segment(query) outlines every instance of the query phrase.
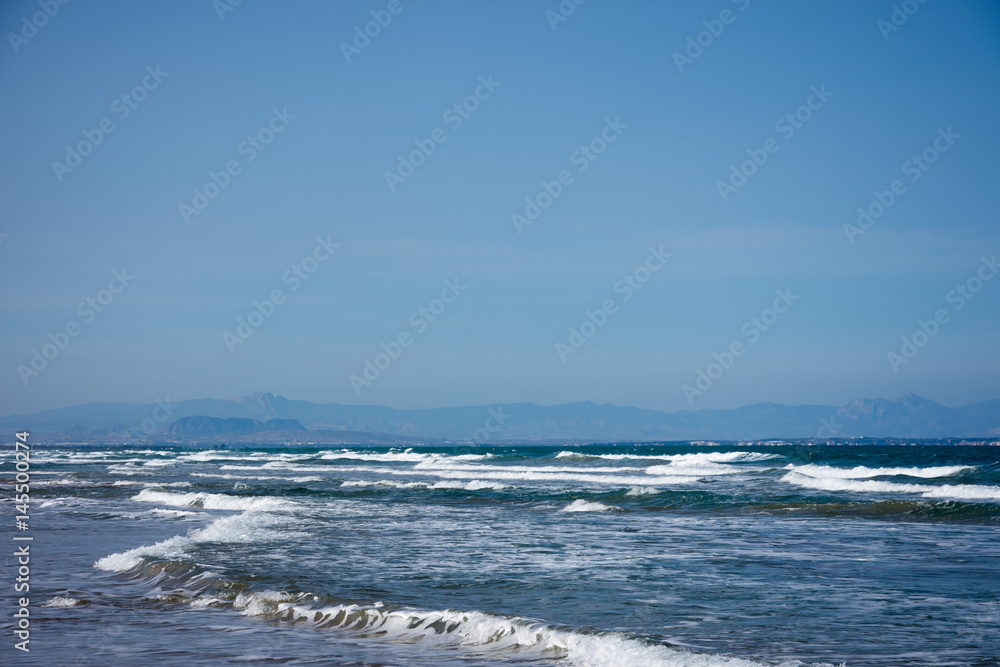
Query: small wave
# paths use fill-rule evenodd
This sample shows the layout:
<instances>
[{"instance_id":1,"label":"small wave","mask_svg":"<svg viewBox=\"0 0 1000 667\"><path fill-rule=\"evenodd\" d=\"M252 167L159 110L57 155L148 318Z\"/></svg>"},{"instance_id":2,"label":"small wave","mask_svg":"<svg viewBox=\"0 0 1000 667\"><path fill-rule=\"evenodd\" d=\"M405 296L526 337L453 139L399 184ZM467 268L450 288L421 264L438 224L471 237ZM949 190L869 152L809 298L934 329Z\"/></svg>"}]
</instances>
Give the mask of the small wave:
<instances>
[{"instance_id":1,"label":"small wave","mask_svg":"<svg viewBox=\"0 0 1000 667\"><path fill-rule=\"evenodd\" d=\"M555 455L554 458L559 459L581 460L581 461L599 458L598 456L574 451L561 451Z\"/></svg>"},{"instance_id":2,"label":"small wave","mask_svg":"<svg viewBox=\"0 0 1000 667\"><path fill-rule=\"evenodd\" d=\"M644 469L640 467L592 467L588 468L542 465L525 466L513 465L494 465L474 464L433 459L416 464L413 468L420 470L444 470L477 471L522 472L533 472L537 471L550 473L571 472L615 473L632 472L640 472Z\"/></svg>"},{"instance_id":3,"label":"small wave","mask_svg":"<svg viewBox=\"0 0 1000 667\"><path fill-rule=\"evenodd\" d=\"M95 504L97 501L89 498L81 497L74 497L61 497L42 501L38 506L40 508L59 507L72 508L86 506Z\"/></svg>"},{"instance_id":4,"label":"small wave","mask_svg":"<svg viewBox=\"0 0 1000 667\"><path fill-rule=\"evenodd\" d=\"M654 495L660 492L656 489L648 487L633 486L627 490L626 495L631 496Z\"/></svg>"},{"instance_id":5,"label":"small wave","mask_svg":"<svg viewBox=\"0 0 1000 667\"><path fill-rule=\"evenodd\" d=\"M575 473L565 472L550 472L545 469L530 471L514 471L498 467L488 467L483 466L458 469L430 469L426 470L398 469L377 469L355 468L350 469L359 472L375 472L399 476L432 476L448 479L489 480L502 481L509 480L543 482L578 482L599 485L634 486L663 486L681 484L691 484L700 481L696 476L680 474L667 476L646 476L603 474L605 469L581 470Z\"/></svg>"},{"instance_id":6,"label":"small wave","mask_svg":"<svg viewBox=\"0 0 1000 667\"><path fill-rule=\"evenodd\" d=\"M209 462L223 460L246 460L250 455L245 456L235 455L230 453L213 450L207 450L198 452L187 454L177 457L176 461L181 462Z\"/></svg>"},{"instance_id":7,"label":"small wave","mask_svg":"<svg viewBox=\"0 0 1000 667\"><path fill-rule=\"evenodd\" d=\"M166 509L154 509L143 513L143 514L161 517L172 518L180 518L199 517L204 516L204 513L193 511Z\"/></svg>"},{"instance_id":8,"label":"small wave","mask_svg":"<svg viewBox=\"0 0 1000 667\"><path fill-rule=\"evenodd\" d=\"M292 502L272 497L251 497L206 493L190 493L182 494L145 489L132 499L141 502L159 503L181 507L199 507L205 509L232 510L253 510L286 509L296 504Z\"/></svg>"},{"instance_id":9,"label":"small wave","mask_svg":"<svg viewBox=\"0 0 1000 667\"><path fill-rule=\"evenodd\" d=\"M246 512L216 520L205 527L185 535L178 535L152 545L142 546L120 553L111 554L97 561L93 567L102 570L124 572L135 568L143 564L145 558L183 561L188 559L185 548L198 543L210 542L225 543L252 543L288 539L288 527L291 522L290 517L269 513ZM284 530L273 530L279 527Z\"/></svg>"},{"instance_id":10,"label":"small wave","mask_svg":"<svg viewBox=\"0 0 1000 667\"><path fill-rule=\"evenodd\" d=\"M420 462L432 460L475 461L491 458L492 454L468 454L454 455L420 452L414 452L412 447L401 452L393 451L383 453L373 452L361 452L353 450L343 450L324 453L319 457L324 460L337 460L342 459L383 462Z\"/></svg>"},{"instance_id":11,"label":"small wave","mask_svg":"<svg viewBox=\"0 0 1000 667\"><path fill-rule=\"evenodd\" d=\"M416 482L399 482L391 480L349 480L342 482L341 487L364 487L379 486L402 489L458 489L471 491L484 490L502 490L509 487L501 483L478 480L472 480L468 482L456 482L443 481L434 483Z\"/></svg>"},{"instance_id":12,"label":"small wave","mask_svg":"<svg viewBox=\"0 0 1000 667\"><path fill-rule=\"evenodd\" d=\"M668 475L675 474L705 476L713 476L738 474L747 472L747 468L742 468L721 464L706 462L700 462L696 464L692 463L679 464L673 463L666 465L656 465L648 467L645 472L651 475Z\"/></svg>"},{"instance_id":13,"label":"small wave","mask_svg":"<svg viewBox=\"0 0 1000 667\"><path fill-rule=\"evenodd\" d=\"M133 462L127 462L118 464L108 465L107 468L109 472L119 475L151 475L156 473L154 471L138 466Z\"/></svg>"},{"instance_id":14,"label":"small wave","mask_svg":"<svg viewBox=\"0 0 1000 667\"><path fill-rule=\"evenodd\" d=\"M1000 487L965 484L939 486L918 484L905 484L883 481L834 478L816 478L793 471L783 476L781 480L801 487L817 490L834 491L888 493L917 493L927 498L951 498L967 500L983 500L1000 501Z\"/></svg>"},{"instance_id":15,"label":"small wave","mask_svg":"<svg viewBox=\"0 0 1000 667\"><path fill-rule=\"evenodd\" d=\"M53 607L57 608L64 607L70 607L85 604L84 600L76 598L60 596L57 596L42 605L44 607Z\"/></svg>"},{"instance_id":16,"label":"small wave","mask_svg":"<svg viewBox=\"0 0 1000 667\"><path fill-rule=\"evenodd\" d=\"M61 479L44 480L40 480L32 482L32 486L38 487L59 486L72 486L76 487L97 486L98 484L93 482L70 478L59 478Z\"/></svg>"},{"instance_id":17,"label":"small wave","mask_svg":"<svg viewBox=\"0 0 1000 667\"><path fill-rule=\"evenodd\" d=\"M248 480L271 481L283 481L297 483L322 482L324 478L315 476L297 477L269 476L239 475L224 473L190 473L190 476L208 478L217 478L231 480Z\"/></svg>"},{"instance_id":18,"label":"small wave","mask_svg":"<svg viewBox=\"0 0 1000 667\"><path fill-rule=\"evenodd\" d=\"M975 470L975 466L964 466L912 467L875 468L860 466L850 468L841 468L830 466L810 464L798 466L790 464L785 468L814 478L851 479L862 479L880 476L906 476L924 478L933 478L950 476L969 471Z\"/></svg>"},{"instance_id":19,"label":"small wave","mask_svg":"<svg viewBox=\"0 0 1000 667\"><path fill-rule=\"evenodd\" d=\"M615 460L654 460L669 461L681 464L755 462L782 458L779 454L768 453L739 451L733 452L712 452L668 455L664 454L589 454L581 452L567 451L561 451L554 458L582 460L596 459Z\"/></svg>"},{"instance_id":20,"label":"small wave","mask_svg":"<svg viewBox=\"0 0 1000 667\"><path fill-rule=\"evenodd\" d=\"M297 595L269 591L248 594L240 593L232 604L245 615L283 620L316 628L334 628L367 636L382 636L391 641L422 642L478 648L502 655L508 653L535 655L540 659L555 657L563 658L567 664L579 667L664 667L759 667L766 663L705 653L696 653L685 649L658 644L617 632L584 632L572 628L551 626L539 621L475 611L426 611L414 609L386 609L382 603L363 605L353 604L317 607L302 603L316 598L307 594Z\"/></svg>"},{"instance_id":21,"label":"small wave","mask_svg":"<svg viewBox=\"0 0 1000 667\"><path fill-rule=\"evenodd\" d=\"M623 509L617 506L604 504L605 503L587 501L582 499L577 499L559 511L566 512L594 512L615 511Z\"/></svg>"}]
</instances>

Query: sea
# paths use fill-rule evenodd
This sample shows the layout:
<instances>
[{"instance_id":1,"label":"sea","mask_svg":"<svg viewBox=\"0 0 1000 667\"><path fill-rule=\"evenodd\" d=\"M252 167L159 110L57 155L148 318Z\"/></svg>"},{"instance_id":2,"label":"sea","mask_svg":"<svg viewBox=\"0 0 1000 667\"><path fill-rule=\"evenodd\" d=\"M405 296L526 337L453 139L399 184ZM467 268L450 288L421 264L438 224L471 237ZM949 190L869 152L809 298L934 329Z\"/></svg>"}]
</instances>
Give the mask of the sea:
<instances>
[{"instance_id":1,"label":"sea","mask_svg":"<svg viewBox=\"0 0 1000 667\"><path fill-rule=\"evenodd\" d=\"M3 665L261 665L444 666L488 665L745 667L769 665L1000 666L1000 446L868 441L821 445L783 442L441 447L333 446L211 450L35 447L30 458L30 512L22 530L15 527L14 453L3 454ZM16 649L17 596L30 597L30 651ZM16 545L30 544L30 593L15 593Z\"/></svg>"}]
</instances>

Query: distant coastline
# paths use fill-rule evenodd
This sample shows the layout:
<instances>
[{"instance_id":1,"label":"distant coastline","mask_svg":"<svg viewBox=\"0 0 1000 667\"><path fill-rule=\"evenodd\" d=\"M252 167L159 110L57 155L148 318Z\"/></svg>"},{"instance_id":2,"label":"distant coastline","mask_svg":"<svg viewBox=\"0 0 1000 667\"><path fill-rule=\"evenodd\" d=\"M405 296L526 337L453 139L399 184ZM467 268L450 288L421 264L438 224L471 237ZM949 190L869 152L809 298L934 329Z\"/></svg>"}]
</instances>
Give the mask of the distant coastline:
<instances>
[{"instance_id":1,"label":"distant coastline","mask_svg":"<svg viewBox=\"0 0 1000 667\"><path fill-rule=\"evenodd\" d=\"M260 392L231 400L203 399L147 404L98 403L0 418L0 426L30 430L38 444L146 444L215 446L324 445L559 444L721 441L730 443L771 441L848 442L861 438L897 440L947 440L988 443L1000 439L1000 399L953 409L910 393L896 400L860 399L841 406L758 404L731 410L707 410L667 412L588 402L543 406L530 403L406 410L377 406L361 406L291 400L270 393Z\"/></svg>"}]
</instances>

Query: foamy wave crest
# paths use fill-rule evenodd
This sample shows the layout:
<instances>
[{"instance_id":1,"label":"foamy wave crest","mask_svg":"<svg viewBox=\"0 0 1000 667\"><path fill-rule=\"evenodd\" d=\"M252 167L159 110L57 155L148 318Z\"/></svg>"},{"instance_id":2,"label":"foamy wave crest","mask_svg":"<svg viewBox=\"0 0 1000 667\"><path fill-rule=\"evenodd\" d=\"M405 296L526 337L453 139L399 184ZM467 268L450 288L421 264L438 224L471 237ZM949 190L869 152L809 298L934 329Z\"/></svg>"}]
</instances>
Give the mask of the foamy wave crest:
<instances>
[{"instance_id":1,"label":"foamy wave crest","mask_svg":"<svg viewBox=\"0 0 1000 667\"><path fill-rule=\"evenodd\" d=\"M755 462L782 458L779 454L741 451L731 452L709 452L701 453L664 455L651 454L647 455L633 454L589 454L581 452L567 451L557 453L556 458L583 460L592 459L621 460L636 459L634 460L670 461L676 464Z\"/></svg>"},{"instance_id":2,"label":"foamy wave crest","mask_svg":"<svg viewBox=\"0 0 1000 667\"><path fill-rule=\"evenodd\" d=\"M37 507L42 508L57 507L72 508L90 506L99 502L91 498L70 496L68 497L61 497L42 501Z\"/></svg>"},{"instance_id":3,"label":"foamy wave crest","mask_svg":"<svg viewBox=\"0 0 1000 667\"><path fill-rule=\"evenodd\" d=\"M597 456L581 452L567 451L561 451L553 457L559 459L582 460L586 460L598 458Z\"/></svg>"},{"instance_id":4,"label":"foamy wave crest","mask_svg":"<svg viewBox=\"0 0 1000 667\"><path fill-rule=\"evenodd\" d=\"M157 508L141 514L145 514L145 515L168 518L186 518L208 516L203 513L195 511L183 510L163 509Z\"/></svg>"},{"instance_id":5,"label":"foamy wave crest","mask_svg":"<svg viewBox=\"0 0 1000 667\"><path fill-rule=\"evenodd\" d=\"M608 505L603 503L587 501L582 499L577 499L559 511L566 512L600 512L621 510L622 508L612 505Z\"/></svg>"},{"instance_id":6,"label":"foamy wave crest","mask_svg":"<svg viewBox=\"0 0 1000 667\"><path fill-rule=\"evenodd\" d=\"M216 450L205 450L189 454L185 454L177 457L176 461L181 462L207 462L223 460L245 460L253 455L252 454L244 455L235 455L229 452L224 452Z\"/></svg>"},{"instance_id":7,"label":"foamy wave crest","mask_svg":"<svg viewBox=\"0 0 1000 667\"><path fill-rule=\"evenodd\" d=\"M287 593L263 592L239 595L232 604L244 614L284 620L316 628L334 628L367 636L381 636L391 641L428 642L436 646L451 645L476 648L500 655L511 653L526 657L537 655L539 659L556 657L564 660L563 664L579 667L759 667L766 663L696 652L649 642L620 633L583 632L569 628L552 626L529 619L496 615L477 611L425 611L413 609L386 610L380 603L372 605L341 605L319 608L301 604L309 595L293 596Z\"/></svg>"},{"instance_id":8,"label":"foamy wave crest","mask_svg":"<svg viewBox=\"0 0 1000 667\"><path fill-rule=\"evenodd\" d=\"M456 462L440 459L432 459L427 461L423 461L413 466L414 469L425 470L454 470L477 471L524 472L542 471L551 473L566 472L578 472L615 473L626 472L641 472L644 468L636 467L600 467L588 468L542 465L543 466L496 465Z\"/></svg>"},{"instance_id":9,"label":"foamy wave crest","mask_svg":"<svg viewBox=\"0 0 1000 667\"><path fill-rule=\"evenodd\" d=\"M662 458L668 459L677 464L699 464L704 462L719 463L733 463L756 462L778 459L781 455L770 453L739 451L733 452L712 452L670 455Z\"/></svg>"},{"instance_id":10,"label":"foamy wave crest","mask_svg":"<svg viewBox=\"0 0 1000 667\"><path fill-rule=\"evenodd\" d=\"M883 481L834 478L815 478L793 471L783 476L781 480L801 487L815 490L886 493L915 493L927 498L950 498L954 499L1000 501L1000 487L964 484L939 486L916 484L903 484Z\"/></svg>"},{"instance_id":11,"label":"foamy wave crest","mask_svg":"<svg viewBox=\"0 0 1000 667\"><path fill-rule=\"evenodd\" d=\"M194 544L206 542L229 543L253 543L283 539L288 539L287 526L292 522L289 517L270 513L244 512L244 513L219 519L199 530L192 531L187 535L178 535L152 545L142 546L120 553L112 554L97 561L93 567L103 570L125 572L142 564L145 558L152 558L160 560L187 560L186 548ZM282 526L283 531L271 530Z\"/></svg>"},{"instance_id":12,"label":"foamy wave crest","mask_svg":"<svg viewBox=\"0 0 1000 667\"><path fill-rule=\"evenodd\" d=\"M546 482L580 482L598 485L641 486L649 485L653 486L696 483L699 478L694 476L686 475L658 476L631 476L608 474L597 474L605 471L596 468L592 473L586 472L570 473L539 471L531 472L485 471L471 467L468 471L458 470L396 471L397 470L383 471L394 475L423 474L446 478L459 479L478 478L496 480L512 480Z\"/></svg>"},{"instance_id":13,"label":"foamy wave crest","mask_svg":"<svg viewBox=\"0 0 1000 667\"><path fill-rule=\"evenodd\" d=\"M125 462L125 463L109 465L107 468L109 472L120 475L151 475L156 474L153 470L145 469L136 465L136 462Z\"/></svg>"},{"instance_id":14,"label":"foamy wave crest","mask_svg":"<svg viewBox=\"0 0 1000 667\"><path fill-rule=\"evenodd\" d=\"M686 462L681 464L673 463L666 465L656 465L648 467L645 472L651 475L662 475L681 474L686 475L709 476L729 475L736 474L745 473L747 469L721 464L706 462Z\"/></svg>"},{"instance_id":15,"label":"foamy wave crest","mask_svg":"<svg viewBox=\"0 0 1000 667\"><path fill-rule=\"evenodd\" d=\"M61 596L57 596L42 605L44 607L52 607L56 608L65 607L70 607L84 604L83 600L75 598Z\"/></svg>"},{"instance_id":16,"label":"foamy wave crest","mask_svg":"<svg viewBox=\"0 0 1000 667\"><path fill-rule=\"evenodd\" d=\"M414 452L412 447L401 452L392 451L384 453L372 452L361 452L348 449L321 454L320 458L326 460L337 460L342 459L383 462L421 462L431 460L474 461L490 458L492 454L484 454L480 455L472 454L453 455L430 453Z\"/></svg>"},{"instance_id":17,"label":"foamy wave crest","mask_svg":"<svg viewBox=\"0 0 1000 667\"><path fill-rule=\"evenodd\" d=\"M434 483L414 482L399 482L391 480L378 480L374 481L364 480L348 480L341 483L341 487L363 487L378 486L405 489L458 489L471 491L484 490L502 490L508 487L502 483L479 480L472 480L468 482L450 481L443 481Z\"/></svg>"},{"instance_id":18,"label":"foamy wave crest","mask_svg":"<svg viewBox=\"0 0 1000 667\"><path fill-rule=\"evenodd\" d=\"M163 504L181 507L197 507L205 509L236 510L253 510L286 509L295 506L293 502L271 497L249 497L207 493L176 493L159 491L152 489L144 489L132 499L137 501Z\"/></svg>"},{"instance_id":19,"label":"foamy wave crest","mask_svg":"<svg viewBox=\"0 0 1000 667\"><path fill-rule=\"evenodd\" d=\"M237 475L222 473L190 473L190 476L209 478L218 478L230 480L247 480L270 481L283 481L297 483L322 482L324 478L315 476L297 477L269 476Z\"/></svg>"},{"instance_id":20,"label":"foamy wave crest","mask_svg":"<svg viewBox=\"0 0 1000 667\"><path fill-rule=\"evenodd\" d=\"M815 478L852 479L862 479L880 476L892 476L899 475L923 478L933 478L949 476L974 470L974 466L963 466L915 467L872 468L861 466L846 468L811 464L798 466L790 464L785 468Z\"/></svg>"}]
</instances>

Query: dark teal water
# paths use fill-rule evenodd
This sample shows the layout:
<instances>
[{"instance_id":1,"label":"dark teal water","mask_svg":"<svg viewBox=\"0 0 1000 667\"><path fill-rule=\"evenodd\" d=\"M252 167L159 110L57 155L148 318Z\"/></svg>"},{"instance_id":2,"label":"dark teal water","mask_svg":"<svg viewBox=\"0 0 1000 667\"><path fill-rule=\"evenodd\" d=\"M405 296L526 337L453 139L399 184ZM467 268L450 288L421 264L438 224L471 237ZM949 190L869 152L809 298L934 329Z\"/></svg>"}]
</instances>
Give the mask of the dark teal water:
<instances>
[{"instance_id":1,"label":"dark teal water","mask_svg":"<svg viewBox=\"0 0 1000 667\"><path fill-rule=\"evenodd\" d=\"M540 665L747 665L751 664L1000 665L1000 449L995 446L829 446L685 444L648 446L290 449L258 451L35 451L32 462L32 652L16 652L7 613L0 664L163 664ZM13 503L6 496L5 543L12 544ZM12 562L6 557L5 577L13 581ZM8 453L3 478L14 476Z\"/></svg>"}]
</instances>

